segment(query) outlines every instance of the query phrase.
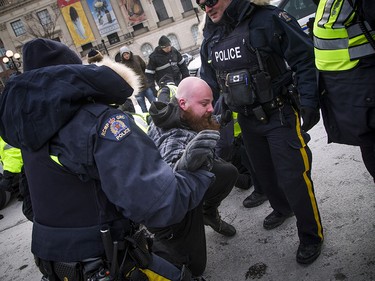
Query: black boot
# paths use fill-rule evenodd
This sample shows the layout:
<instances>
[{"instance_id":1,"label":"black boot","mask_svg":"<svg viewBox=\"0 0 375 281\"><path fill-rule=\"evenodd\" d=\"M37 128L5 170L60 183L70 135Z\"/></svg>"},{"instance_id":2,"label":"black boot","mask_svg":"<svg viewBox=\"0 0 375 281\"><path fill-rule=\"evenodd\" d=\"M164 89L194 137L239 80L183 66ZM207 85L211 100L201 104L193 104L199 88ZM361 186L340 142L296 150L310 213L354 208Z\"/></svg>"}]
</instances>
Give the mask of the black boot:
<instances>
[{"instance_id":1,"label":"black boot","mask_svg":"<svg viewBox=\"0 0 375 281\"><path fill-rule=\"evenodd\" d=\"M217 209L216 208L216 212L204 213L203 217L204 223L204 224L209 226L215 230L217 232L225 236L230 237L235 235L236 233L236 229L231 225L222 220L219 214Z\"/></svg>"}]
</instances>

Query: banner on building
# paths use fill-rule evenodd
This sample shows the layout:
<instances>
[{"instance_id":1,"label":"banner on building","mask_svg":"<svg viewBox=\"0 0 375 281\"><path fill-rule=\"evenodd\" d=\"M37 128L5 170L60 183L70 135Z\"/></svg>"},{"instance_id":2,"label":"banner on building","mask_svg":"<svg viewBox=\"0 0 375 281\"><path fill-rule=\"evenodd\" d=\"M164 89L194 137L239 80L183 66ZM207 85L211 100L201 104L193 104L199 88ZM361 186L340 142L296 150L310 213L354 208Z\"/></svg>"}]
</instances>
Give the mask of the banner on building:
<instances>
[{"instance_id":1,"label":"banner on building","mask_svg":"<svg viewBox=\"0 0 375 281\"><path fill-rule=\"evenodd\" d=\"M121 0L122 2L122 7L124 8L125 12L126 20L127 18L128 25L132 26L140 23L146 20L147 19L144 10L140 1L141 0Z\"/></svg>"},{"instance_id":2,"label":"banner on building","mask_svg":"<svg viewBox=\"0 0 375 281\"><path fill-rule=\"evenodd\" d=\"M98 29L101 36L105 36L111 34L120 30L119 24L115 15L111 4L109 0L87 0L87 3L90 9Z\"/></svg>"},{"instance_id":3,"label":"banner on building","mask_svg":"<svg viewBox=\"0 0 375 281\"><path fill-rule=\"evenodd\" d=\"M80 0L57 0L58 4L61 10L63 16L74 42L75 46L79 47L88 43L95 41L95 38L92 31L85 14Z\"/></svg>"}]
</instances>

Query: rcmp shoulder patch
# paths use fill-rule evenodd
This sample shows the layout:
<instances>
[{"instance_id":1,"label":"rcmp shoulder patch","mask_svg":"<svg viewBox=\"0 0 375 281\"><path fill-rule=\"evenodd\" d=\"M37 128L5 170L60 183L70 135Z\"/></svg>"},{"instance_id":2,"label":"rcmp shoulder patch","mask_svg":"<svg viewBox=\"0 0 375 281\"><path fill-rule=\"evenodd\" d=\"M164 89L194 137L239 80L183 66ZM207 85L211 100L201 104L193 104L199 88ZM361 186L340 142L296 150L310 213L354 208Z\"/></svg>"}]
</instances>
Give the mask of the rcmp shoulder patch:
<instances>
[{"instance_id":1,"label":"rcmp shoulder patch","mask_svg":"<svg viewBox=\"0 0 375 281\"><path fill-rule=\"evenodd\" d=\"M130 123L128 117L124 114L119 113L111 116L102 124L100 131L100 135L101 137L109 140L120 141L130 134L131 132L130 126L129 123Z\"/></svg>"},{"instance_id":2,"label":"rcmp shoulder patch","mask_svg":"<svg viewBox=\"0 0 375 281\"><path fill-rule=\"evenodd\" d=\"M278 13L279 18L280 18L287 22L291 21L291 18L287 12L283 11L282 11Z\"/></svg>"}]
</instances>

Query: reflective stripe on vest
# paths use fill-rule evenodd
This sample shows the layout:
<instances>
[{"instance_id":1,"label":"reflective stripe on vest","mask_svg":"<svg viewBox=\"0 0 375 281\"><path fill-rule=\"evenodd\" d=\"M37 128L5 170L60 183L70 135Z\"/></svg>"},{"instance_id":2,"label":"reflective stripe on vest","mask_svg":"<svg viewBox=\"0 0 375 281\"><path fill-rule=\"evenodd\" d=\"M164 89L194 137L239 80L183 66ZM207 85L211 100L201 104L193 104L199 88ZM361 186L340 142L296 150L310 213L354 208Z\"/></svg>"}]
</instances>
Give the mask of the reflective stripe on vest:
<instances>
[{"instance_id":1,"label":"reflective stripe on vest","mask_svg":"<svg viewBox=\"0 0 375 281\"><path fill-rule=\"evenodd\" d=\"M142 129L146 134L149 126L147 122L147 117L148 113L143 114L137 113L132 114L132 115L137 126Z\"/></svg>"},{"instance_id":2,"label":"reflective stripe on vest","mask_svg":"<svg viewBox=\"0 0 375 281\"><path fill-rule=\"evenodd\" d=\"M314 36L315 58L317 69L324 71L338 71L351 69L356 66L360 58L373 54L375 54L375 50L371 46L367 40L358 23L352 23L355 17L355 13L347 0L326 0L320 2L316 15L316 20L314 24ZM375 34L371 29L369 25L365 22L366 26L375 39Z\"/></svg>"}]
</instances>

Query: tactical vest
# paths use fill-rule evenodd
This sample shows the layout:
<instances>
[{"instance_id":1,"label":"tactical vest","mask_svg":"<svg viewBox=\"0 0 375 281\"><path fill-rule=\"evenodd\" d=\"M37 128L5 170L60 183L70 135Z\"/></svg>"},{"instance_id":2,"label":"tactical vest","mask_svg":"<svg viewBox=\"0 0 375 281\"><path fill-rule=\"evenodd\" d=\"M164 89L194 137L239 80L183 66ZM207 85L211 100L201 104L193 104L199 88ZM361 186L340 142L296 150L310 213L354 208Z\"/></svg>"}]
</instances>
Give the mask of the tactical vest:
<instances>
[{"instance_id":1,"label":"tactical vest","mask_svg":"<svg viewBox=\"0 0 375 281\"><path fill-rule=\"evenodd\" d=\"M287 68L284 59L270 49L266 42L258 42L257 37L264 37L260 30L254 33L250 36L250 20L248 19L239 24L229 35L223 37L212 45L211 51L209 55L211 63L216 72L217 80L219 84L226 103L231 109L238 112L242 112L241 108L245 108L254 104L263 104L271 101L282 93L282 87L292 83L291 72Z\"/></svg>"},{"instance_id":2,"label":"tactical vest","mask_svg":"<svg viewBox=\"0 0 375 281\"><path fill-rule=\"evenodd\" d=\"M353 8L350 4L348 0L334 0L330 1L321 1L318 7L314 24L314 40L315 60L317 68L322 71L340 71L352 69L356 66L361 58L375 54L375 50L370 44L363 32L360 24L357 20L357 15ZM364 21L364 25L370 33L373 38L375 38L375 34L368 23Z\"/></svg>"},{"instance_id":3,"label":"tactical vest","mask_svg":"<svg viewBox=\"0 0 375 281\"><path fill-rule=\"evenodd\" d=\"M34 214L32 246L32 251L36 256L45 260L66 262L79 261L89 258L98 257L104 254L104 249L99 230L104 226L110 227L114 240L123 237L130 229L130 222L121 215L113 204L109 202L106 196L100 187L99 181L94 180L82 181L78 176L52 160L49 154L49 145L47 144L37 152L22 151L26 176L28 181Z\"/></svg>"}]
</instances>

